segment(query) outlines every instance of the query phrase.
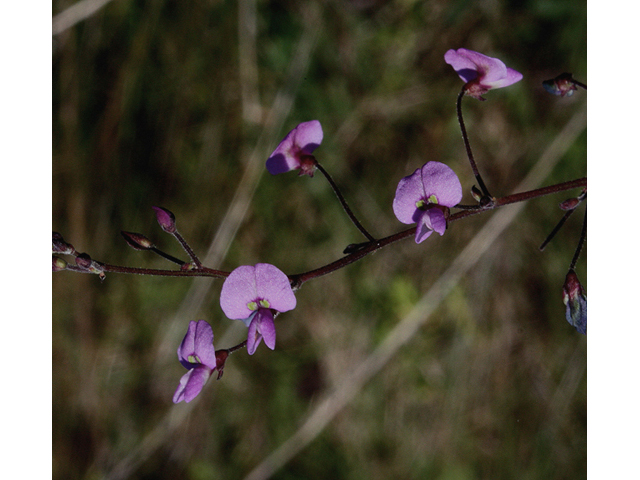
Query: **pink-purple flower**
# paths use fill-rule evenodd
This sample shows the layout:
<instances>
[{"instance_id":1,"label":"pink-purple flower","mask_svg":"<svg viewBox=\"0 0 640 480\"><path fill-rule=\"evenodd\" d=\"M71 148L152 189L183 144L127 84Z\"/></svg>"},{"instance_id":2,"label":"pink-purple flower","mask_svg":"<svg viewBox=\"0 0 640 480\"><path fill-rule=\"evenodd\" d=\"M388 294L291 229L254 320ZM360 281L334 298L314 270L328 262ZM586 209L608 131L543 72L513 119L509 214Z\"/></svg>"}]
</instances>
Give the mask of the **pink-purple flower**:
<instances>
[{"instance_id":1,"label":"pink-purple flower","mask_svg":"<svg viewBox=\"0 0 640 480\"><path fill-rule=\"evenodd\" d=\"M194 399L200 392L210 377L214 370L218 367L216 357L216 353L213 344L213 332L211 327L206 321L200 320L198 322L192 321L190 322L187 333L177 351L180 362L188 371L181 379L178 387L173 397L173 402L178 403L184 400L187 403Z\"/></svg>"},{"instance_id":2,"label":"pink-purple flower","mask_svg":"<svg viewBox=\"0 0 640 480\"><path fill-rule=\"evenodd\" d=\"M254 354L262 339L271 350L275 348L276 335L274 321L274 312L286 312L296 307L296 299L287 276L275 266L268 264L260 263L253 266L241 266L232 271L223 284L220 299L221 308L228 318L242 320L248 328L247 349L250 355Z\"/></svg>"},{"instance_id":3,"label":"pink-purple flower","mask_svg":"<svg viewBox=\"0 0 640 480\"><path fill-rule=\"evenodd\" d=\"M268 159L266 163L267 170L273 175L299 169L299 175L308 175L312 177L316 167L317 162L311 153L321 144L323 137L323 133L321 125L318 120L312 120L298 125L283 139Z\"/></svg>"},{"instance_id":4,"label":"pink-purple flower","mask_svg":"<svg viewBox=\"0 0 640 480\"><path fill-rule=\"evenodd\" d=\"M566 307L566 318L569 323L576 328L579 333L586 334L587 328L587 300L582 286L574 270L570 270L567 275L563 287L563 301Z\"/></svg>"},{"instance_id":5,"label":"pink-purple flower","mask_svg":"<svg viewBox=\"0 0 640 480\"><path fill-rule=\"evenodd\" d=\"M519 81L523 78L522 74L508 67L500 60L496 58L489 57L480 53L462 48L456 50L450 49L445 53L444 58L447 64L451 65L462 80L466 82L466 94L471 96L480 100L485 100L480 96L492 89L505 87L513 84Z\"/></svg>"},{"instance_id":6,"label":"pink-purple flower","mask_svg":"<svg viewBox=\"0 0 640 480\"><path fill-rule=\"evenodd\" d=\"M432 161L427 163L412 174L400 180L393 203L393 211L400 222L407 224L417 223L415 239L416 243L421 243L435 231L443 235L446 229L447 223L448 207L452 207L458 204L462 198L462 188L458 178L453 170L446 165L439 162Z\"/></svg>"}]
</instances>

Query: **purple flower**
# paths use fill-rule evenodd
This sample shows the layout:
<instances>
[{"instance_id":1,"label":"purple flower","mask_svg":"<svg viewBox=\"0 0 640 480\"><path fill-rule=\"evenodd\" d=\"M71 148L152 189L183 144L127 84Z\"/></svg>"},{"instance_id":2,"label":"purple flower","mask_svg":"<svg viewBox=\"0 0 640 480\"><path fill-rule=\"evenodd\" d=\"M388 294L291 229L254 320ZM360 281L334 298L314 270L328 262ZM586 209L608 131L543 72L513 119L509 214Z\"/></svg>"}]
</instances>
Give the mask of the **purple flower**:
<instances>
[{"instance_id":1,"label":"purple flower","mask_svg":"<svg viewBox=\"0 0 640 480\"><path fill-rule=\"evenodd\" d=\"M312 121L301 123L290 132L287 135L280 143L266 162L266 168L273 175L299 169L299 175L307 174L312 177L317 163L315 159L311 154L321 143L323 138L323 133L321 125L317 119Z\"/></svg>"},{"instance_id":2,"label":"purple flower","mask_svg":"<svg viewBox=\"0 0 640 480\"><path fill-rule=\"evenodd\" d=\"M427 163L421 168L417 169L413 174L400 180L393 203L393 211L400 222L407 224L417 223L415 240L418 244L424 241L434 230L443 236L447 226L446 215L449 207L453 207L459 203L462 197L462 187L455 173L447 165L433 161Z\"/></svg>"},{"instance_id":3,"label":"purple flower","mask_svg":"<svg viewBox=\"0 0 640 480\"><path fill-rule=\"evenodd\" d=\"M194 399L200 392L217 366L216 353L213 344L213 334L211 326L205 321L201 320L197 322L193 321L190 322L187 333L177 351L180 362L183 366L189 370L181 379L178 387L173 397L173 402L178 403L184 400L187 403Z\"/></svg>"},{"instance_id":4,"label":"purple flower","mask_svg":"<svg viewBox=\"0 0 640 480\"><path fill-rule=\"evenodd\" d=\"M258 346L263 339L268 348L274 350L276 337L273 311L283 312L291 310L296 307L296 299L287 276L274 265L260 263L254 266L241 266L232 271L223 284L220 299L221 307L227 318L241 320L248 326L247 351L250 355L254 354Z\"/></svg>"},{"instance_id":5,"label":"purple flower","mask_svg":"<svg viewBox=\"0 0 640 480\"><path fill-rule=\"evenodd\" d=\"M500 60L496 58L489 57L480 53L462 48L455 50L451 49L446 52L444 57L446 63L452 66L461 79L467 83L465 93L480 100L485 100L480 96L492 89L505 87L515 83L522 79L522 74L508 67Z\"/></svg>"},{"instance_id":6,"label":"purple flower","mask_svg":"<svg viewBox=\"0 0 640 480\"><path fill-rule=\"evenodd\" d=\"M563 301L566 307L566 318L569 323L576 328L579 333L586 334L587 326L587 300L582 286L574 270L570 270L567 274L563 288Z\"/></svg>"}]
</instances>

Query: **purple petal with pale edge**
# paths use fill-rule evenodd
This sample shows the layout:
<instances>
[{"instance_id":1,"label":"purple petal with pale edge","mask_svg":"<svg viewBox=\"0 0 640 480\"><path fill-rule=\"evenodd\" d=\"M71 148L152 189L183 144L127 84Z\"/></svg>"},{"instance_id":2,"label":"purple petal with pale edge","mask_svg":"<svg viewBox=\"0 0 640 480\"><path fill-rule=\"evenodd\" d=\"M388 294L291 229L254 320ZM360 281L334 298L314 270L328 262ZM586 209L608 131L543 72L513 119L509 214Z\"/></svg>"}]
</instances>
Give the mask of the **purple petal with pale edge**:
<instances>
[{"instance_id":1,"label":"purple petal with pale edge","mask_svg":"<svg viewBox=\"0 0 640 480\"><path fill-rule=\"evenodd\" d=\"M428 222L429 218L426 212L421 212L422 214L417 224L416 230L415 241L418 245L420 243L430 236L433 232Z\"/></svg>"},{"instance_id":2,"label":"purple petal with pale edge","mask_svg":"<svg viewBox=\"0 0 640 480\"><path fill-rule=\"evenodd\" d=\"M400 222L407 224L415 223L414 214L416 211L416 202L424 198L424 189L421 177L420 169L416 169L414 173L400 180L393 203L393 209L394 213Z\"/></svg>"},{"instance_id":3,"label":"purple petal with pale edge","mask_svg":"<svg viewBox=\"0 0 640 480\"><path fill-rule=\"evenodd\" d=\"M320 122L317 120L313 120L299 124L293 131L294 133L294 144L300 148L305 154L311 154L321 143L323 139L323 131Z\"/></svg>"},{"instance_id":4,"label":"purple petal with pale edge","mask_svg":"<svg viewBox=\"0 0 640 480\"><path fill-rule=\"evenodd\" d=\"M431 162L425 164L421 170L422 180L425 198L426 200L432 195L436 196L438 204L443 206L452 207L458 204L462 198L462 188L459 179L453 170L446 165L439 162Z\"/></svg>"},{"instance_id":5,"label":"purple petal with pale edge","mask_svg":"<svg viewBox=\"0 0 640 480\"><path fill-rule=\"evenodd\" d=\"M442 236L446 230L446 220L444 214L439 208L434 208L426 212L429 219L430 227L431 225L432 230L438 233Z\"/></svg>"},{"instance_id":6,"label":"purple petal with pale edge","mask_svg":"<svg viewBox=\"0 0 640 480\"><path fill-rule=\"evenodd\" d=\"M258 330L258 322L256 321L257 315L257 311L253 319L249 325L248 329L247 342L247 351L249 355L253 355L262 340L262 336Z\"/></svg>"},{"instance_id":7,"label":"purple petal with pale edge","mask_svg":"<svg viewBox=\"0 0 640 480\"><path fill-rule=\"evenodd\" d=\"M211 375L212 370L208 367L204 365L201 365L190 370L182 376L178 387L173 397L173 402L178 403L184 400L184 401L188 403L198 395Z\"/></svg>"},{"instance_id":8,"label":"purple petal with pale edge","mask_svg":"<svg viewBox=\"0 0 640 480\"><path fill-rule=\"evenodd\" d=\"M275 348L276 336L275 325L273 319L273 314L270 309L263 308L259 308L256 314L250 324L248 329L247 344L247 350L249 355L253 355L261 342L264 339L266 345L272 350Z\"/></svg>"},{"instance_id":9,"label":"purple petal with pale edge","mask_svg":"<svg viewBox=\"0 0 640 480\"><path fill-rule=\"evenodd\" d=\"M270 309L260 308L256 319L257 325L258 330L262 336L267 347L274 351L276 340L276 333L274 321L273 314Z\"/></svg>"},{"instance_id":10,"label":"purple petal with pale edge","mask_svg":"<svg viewBox=\"0 0 640 480\"><path fill-rule=\"evenodd\" d=\"M267 170L272 174L284 173L296 169L300 167L300 153L310 154L321 144L323 137L323 132L319 121L315 120L300 124L295 128L289 132L276 148L267 161L266 166Z\"/></svg>"},{"instance_id":11,"label":"purple petal with pale edge","mask_svg":"<svg viewBox=\"0 0 640 480\"><path fill-rule=\"evenodd\" d=\"M291 288L289 280L287 276L275 266L268 264L260 263L255 266L255 279L258 298L267 300L271 308L281 312L285 312L293 309L296 305L296 298Z\"/></svg>"},{"instance_id":12,"label":"purple petal with pale edge","mask_svg":"<svg viewBox=\"0 0 640 480\"><path fill-rule=\"evenodd\" d=\"M223 284L220 297L220 301L221 307L226 316L231 319L238 319L242 320L248 318L254 312L247 307L248 302L254 302L258 296L256 285L255 267L251 266L240 266L231 272Z\"/></svg>"},{"instance_id":13,"label":"purple petal with pale edge","mask_svg":"<svg viewBox=\"0 0 640 480\"><path fill-rule=\"evenodd\" d=\"M190 321L187 333L177 351L180 362L185 368L190 369L200 364L190 362L187 358L191 355L197 355L202 364L206 365L210 368L215 368L216 364L215 351L213 344L212 344L214 336L210 325L205 321L201 320L197 322Z\"/></svg>"}]
</instances>

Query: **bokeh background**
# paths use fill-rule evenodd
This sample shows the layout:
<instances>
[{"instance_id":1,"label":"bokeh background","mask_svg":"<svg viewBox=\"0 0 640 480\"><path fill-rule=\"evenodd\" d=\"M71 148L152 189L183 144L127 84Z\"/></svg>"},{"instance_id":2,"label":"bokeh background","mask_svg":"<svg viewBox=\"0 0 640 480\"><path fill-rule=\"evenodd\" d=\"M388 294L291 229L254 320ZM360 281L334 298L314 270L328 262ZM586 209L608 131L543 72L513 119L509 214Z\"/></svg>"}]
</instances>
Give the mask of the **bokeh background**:
<instances>
[{"instance_id":1,"label":"bokeh background","mask_svg":"<svg viewBox=\"0 0 640 480\"><path fill-rule=\"evenodd\" d=\"M263 163L282 137L299 122L320 119L326 137L316 156L331 173L363 224L379 237L405 229L393 216L391 204L398 180L431 159L447 163L459 174L468 204L473 180L456 121L455 99L463 83L442 58L447 49L464 47L498 57L525 75L517 85L488 93L484 103L466 97L463 108L475 157L494 195L510 194L556 140L563 149L543 185L586 176L586 128L564 143L561 131L586 109L586 91L561 99L545 93L540 82L567 70L586 83L586 3L569 0L485 1L416 1L114 0L88 18L53 37L53 230L97 260L129 266L171 267L159 257L129 249L119 231L143 232L163 250L186 259L178 244L158 228L151 205L160 205L176 213L179 230L209 267L231 270L240 264L273 263L287 273L301 273L339 258L346 244L362 241L321 176L298 178L294 173L270 176ZM220 280L109 275L103 283L95 276L62 272L53 275L53 478L173 479L244 478L267 458L281 458L274 474L254 472L253 478L300 479L540 479L586 478L586 339L566 323L560 290L581 229L581 209L542 254L537 248L562 215L557 206L569 193L530 201L420 324L420 328L356 390L353 398L289 456L269 456L294 435L327 399L335 398L356 369L373 361L371 356L496 212L453 223L444 237L433 236L418 247L410 238L335 273L308 283L298 293L298 307L277 318L277 349L272 352L263 346L250 358L243 349L229 358L221 381L211 380L194 403L173 405L170 399L184 371L175 353L190 320L205 319L213 326L217 348L239 344L247 328L224 317L219 305ZM586 248L576 271L587 287ZM75 2L53 0L54 16Z\"/></svg>"}]
</instances>

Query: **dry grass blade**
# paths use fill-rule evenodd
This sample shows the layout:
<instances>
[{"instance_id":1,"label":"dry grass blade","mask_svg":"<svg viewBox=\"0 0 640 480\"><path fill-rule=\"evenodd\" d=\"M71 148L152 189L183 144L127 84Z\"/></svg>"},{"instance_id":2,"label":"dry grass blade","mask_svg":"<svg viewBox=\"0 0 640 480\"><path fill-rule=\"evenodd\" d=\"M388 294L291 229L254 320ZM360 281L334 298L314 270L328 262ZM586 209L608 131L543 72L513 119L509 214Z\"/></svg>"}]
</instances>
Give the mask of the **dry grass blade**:
<instances>
[{"instance_id":1,"label":"dry grass blade","mask_svg":"<svg viewBox=\"0 0 640 480\"><path fill-rule=\"evenodd\" d=\"M71 28L78 23L88 18L112 0L81 0L55 16L52 21L52 35L57 35Z\"/></svg>"}]
</instances>

